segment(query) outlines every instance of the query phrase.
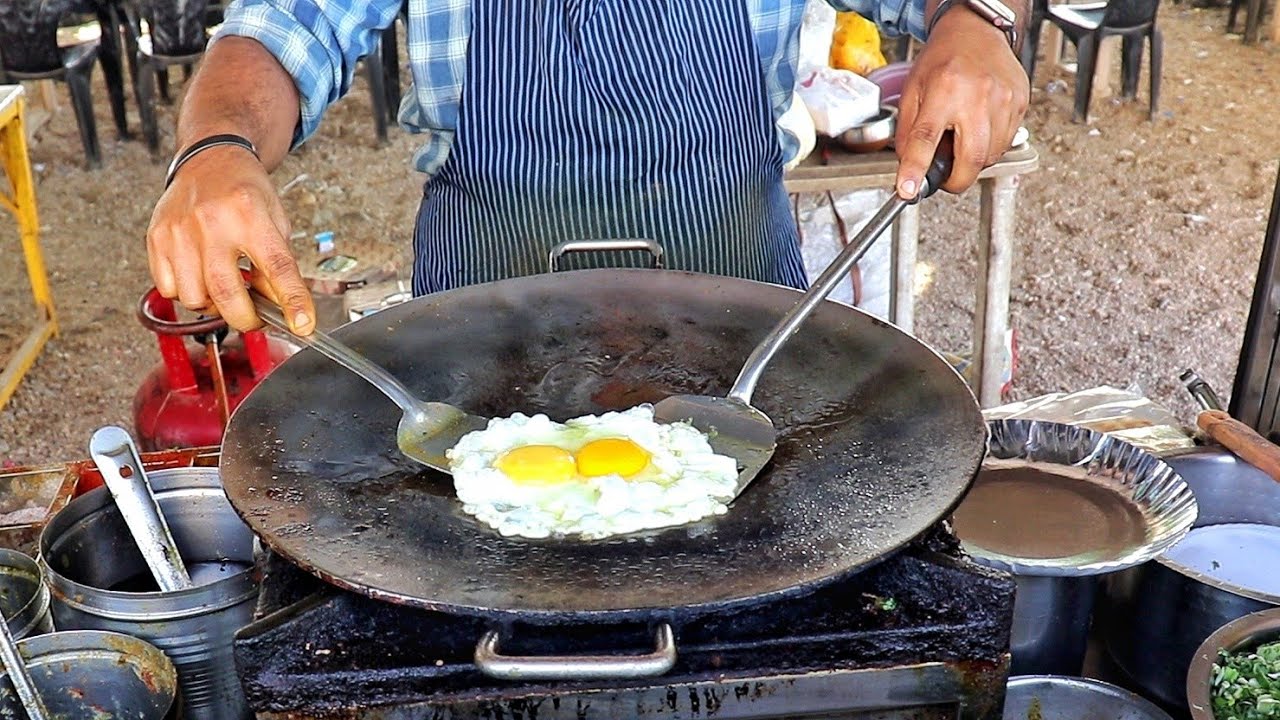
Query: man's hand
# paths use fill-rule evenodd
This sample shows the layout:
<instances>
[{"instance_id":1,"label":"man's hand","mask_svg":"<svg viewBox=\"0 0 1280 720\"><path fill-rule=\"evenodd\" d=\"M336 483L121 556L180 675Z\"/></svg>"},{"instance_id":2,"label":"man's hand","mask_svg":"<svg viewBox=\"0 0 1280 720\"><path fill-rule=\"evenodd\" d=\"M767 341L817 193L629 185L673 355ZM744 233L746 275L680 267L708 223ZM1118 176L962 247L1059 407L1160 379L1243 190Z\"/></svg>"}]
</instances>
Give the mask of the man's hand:
<instances>
[{"instance_id":1,"label":"man's hand","mask_svg":"<svg viewBox=\"0 0 1280 720\"><path fill-rule=\"evenodd\" d=\"M232 326L243 331L261 326L238 266L241 258L248 258L253 269L250 280L256 289L279 303L293 331L308 335L314 327L314 305L289 249L290 225L267 173L285 158L299 115L299 98L292 78L262 44L248 38L226 37L211 43L184 99L177 129L179 150L212 135L231 133L245 137L256 146L261 162L243 147L215 146L195 155L178 170L173 182L155 206L147 236L149 263L158 292L194 311L220 314Z\"/></svg>"},{"instance_id":2,"label":"man's hand","mask_svg":"<svg viewBox=\"0 0 1280 720\"><path fill-rule=\"evenodd\" d=\"M896 143L900 160L896 191L903 199L915 199L943 133L954 130L954 168L943 188L956 194L972 186L981 170L997 161L1008 149L1026 110L1029 98L1029 82L1004 33L965 7L955 7L940 18L914 63L901 95Z\"/></svg>"},{"instance_id":3,"label":"man's hand","mask_svg":"<svg viewBox=\"0 0 1280 720\"><path fill-rule=\"evenodd\" d=\"M314 327L315 307L287 243L292 230L268 174L255 157L242 148L226 146L206 150L185 163L155 208L147 235L150 269L160 295L178 299L188 310L221 315L231 326L244 331L261 325L239 269L239 259L248 258L252 266L252 285L279 303L292 329L308 335Z\"/></svg>"}]
</instances>

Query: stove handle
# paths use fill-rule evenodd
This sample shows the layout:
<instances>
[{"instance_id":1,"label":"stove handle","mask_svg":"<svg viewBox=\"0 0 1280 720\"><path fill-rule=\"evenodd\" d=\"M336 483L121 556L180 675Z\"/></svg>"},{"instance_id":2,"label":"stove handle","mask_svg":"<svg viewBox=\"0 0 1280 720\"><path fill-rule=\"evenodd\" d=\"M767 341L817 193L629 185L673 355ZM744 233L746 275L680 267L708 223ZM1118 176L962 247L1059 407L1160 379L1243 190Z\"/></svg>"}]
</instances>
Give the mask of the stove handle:
<instances>
[{"instance_id":1,"label":"stove handle","mask_svg":"<svg viewBox=\"0 0 1280 720\"><path fill-rule=\"evenodd\" d=\"M673 629L667 622L656 627L655 650L651 654L608 656L501 656L499 649L499 630L487 631L477 645L474 657L475 664L482 673L492 678L506 680L606 680L643 678L664 675L674 667L677 655Z\"/></svg>"}]
</instances>

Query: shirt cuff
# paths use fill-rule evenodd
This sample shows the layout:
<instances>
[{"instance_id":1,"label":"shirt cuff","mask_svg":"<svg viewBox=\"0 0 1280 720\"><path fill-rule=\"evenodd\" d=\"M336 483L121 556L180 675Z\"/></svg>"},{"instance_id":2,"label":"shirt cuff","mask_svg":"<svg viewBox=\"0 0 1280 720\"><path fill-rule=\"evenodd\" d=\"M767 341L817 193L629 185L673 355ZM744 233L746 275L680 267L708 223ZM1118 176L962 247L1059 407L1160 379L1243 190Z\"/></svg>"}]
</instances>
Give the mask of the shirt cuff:
<instances>
[{"instance_id":1,"label":"shirt cuff","mask_svg":"<svg viewBox=\"0 0 1280 720\"><path fill-rule=\"evenodd\" d=\"M299 94L300 115L291 146L297 147L315 132L326 108L336 99L332 68L325 45L294 17L269 3L233 3L228 10L228 14L212 41L231 36L253 39L265 47L292 78Z\"/></svg>"},{"instance_id":2,"label":"shirt cuff","mask_svg":"<svg viewBox=\"0 0 1280 720\"><path fill-rule=\"evenodd\" d=\"M907 34L922 42L926 39L927 29L925 21L926 0L829 0L830 4L839 11L855 12L873 21L882 31L891 36L899 36Z\"/></svg>"}]
</instances>

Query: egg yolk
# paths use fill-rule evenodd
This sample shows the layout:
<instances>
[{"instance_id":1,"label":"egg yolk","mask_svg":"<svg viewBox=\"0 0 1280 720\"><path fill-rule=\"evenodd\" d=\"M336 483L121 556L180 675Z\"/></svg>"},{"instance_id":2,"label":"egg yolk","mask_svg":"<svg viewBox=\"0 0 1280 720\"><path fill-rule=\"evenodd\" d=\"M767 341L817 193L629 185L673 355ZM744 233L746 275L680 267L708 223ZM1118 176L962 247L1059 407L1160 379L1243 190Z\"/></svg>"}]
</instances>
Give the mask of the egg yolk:
<instances>
[{"instance_id":1,"label":"egg yolk","mask_svg":"<svg viewBox=\"0 0 1280 720\"><path fill-rule=\"evenodd\" d=\"M496 459L493 465L500 471L517 484L534 485L548 485L566 482L572 479L575 473L575 460L571 453L559 447L544 445L531 445L513 448Z\"/></svg>"},{"instance_id":2,"label":"egg yolk","mask_svg":"<svg viewBox=\"0 0 1280 720\"><path fill-rule=\"evenodd\" d=\"M593 441L583 446L577 453L577 470L582 476L593 477L616 474L622 477L629 477L638 473L650 463L650 454L645 450L630 440L622 438L609 438Z\"/></svg>"}]
</instances>

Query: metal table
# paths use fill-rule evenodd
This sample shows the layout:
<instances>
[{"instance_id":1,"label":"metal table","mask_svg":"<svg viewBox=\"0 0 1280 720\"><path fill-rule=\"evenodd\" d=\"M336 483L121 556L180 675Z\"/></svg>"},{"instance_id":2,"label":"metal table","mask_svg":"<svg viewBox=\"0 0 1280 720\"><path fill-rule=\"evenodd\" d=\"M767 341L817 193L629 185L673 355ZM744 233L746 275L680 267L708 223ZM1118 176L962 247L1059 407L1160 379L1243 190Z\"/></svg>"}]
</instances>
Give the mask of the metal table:
<instances>
[{"instance_id":1,"label":"metal table","mask_svg":"<svg viewBox=\"0 0 1280 720\"><path fill-rule=\"evenodd\" d=\"M22 86L16 85L0 85L0 162L9 181L9 193L0 188L0 206L14 214L19 226L20 239L30 284L36 307L35 325L21 345L16 349L0 373L0 409L6 404L50 337L57 333L56 316L38 238L39 228L33 177L27 151L24 123L25 105Z\"/></svg>"},{"instance_id":2,"label":"metal table","mask_svg":"<svg viewBox=\"0 0 1280 720\"><path fill-rule=\"evenodd\" d=\"M972 375L975 393L984 408L999 404L1002 381L1009 360L1004 353L1004 340L1009 327L1009 297L1012 261L1015 244L1014 224L1019 177L1038 168L1038 152L1029 144L1023 144L1009 151L1000 161L983 171L979 179L980 207L977 298L974 315L975 319ZM823 193L894 187L898 162L892 150L859 155L832 147L824 160L821 150L814 152L785 177L785 186L789 193ZM893 230L890 320L905 331L913 332L914 300L914 282L919 230L918 210L914 205L902 213Z\"/></svg>"}]
</instances>

